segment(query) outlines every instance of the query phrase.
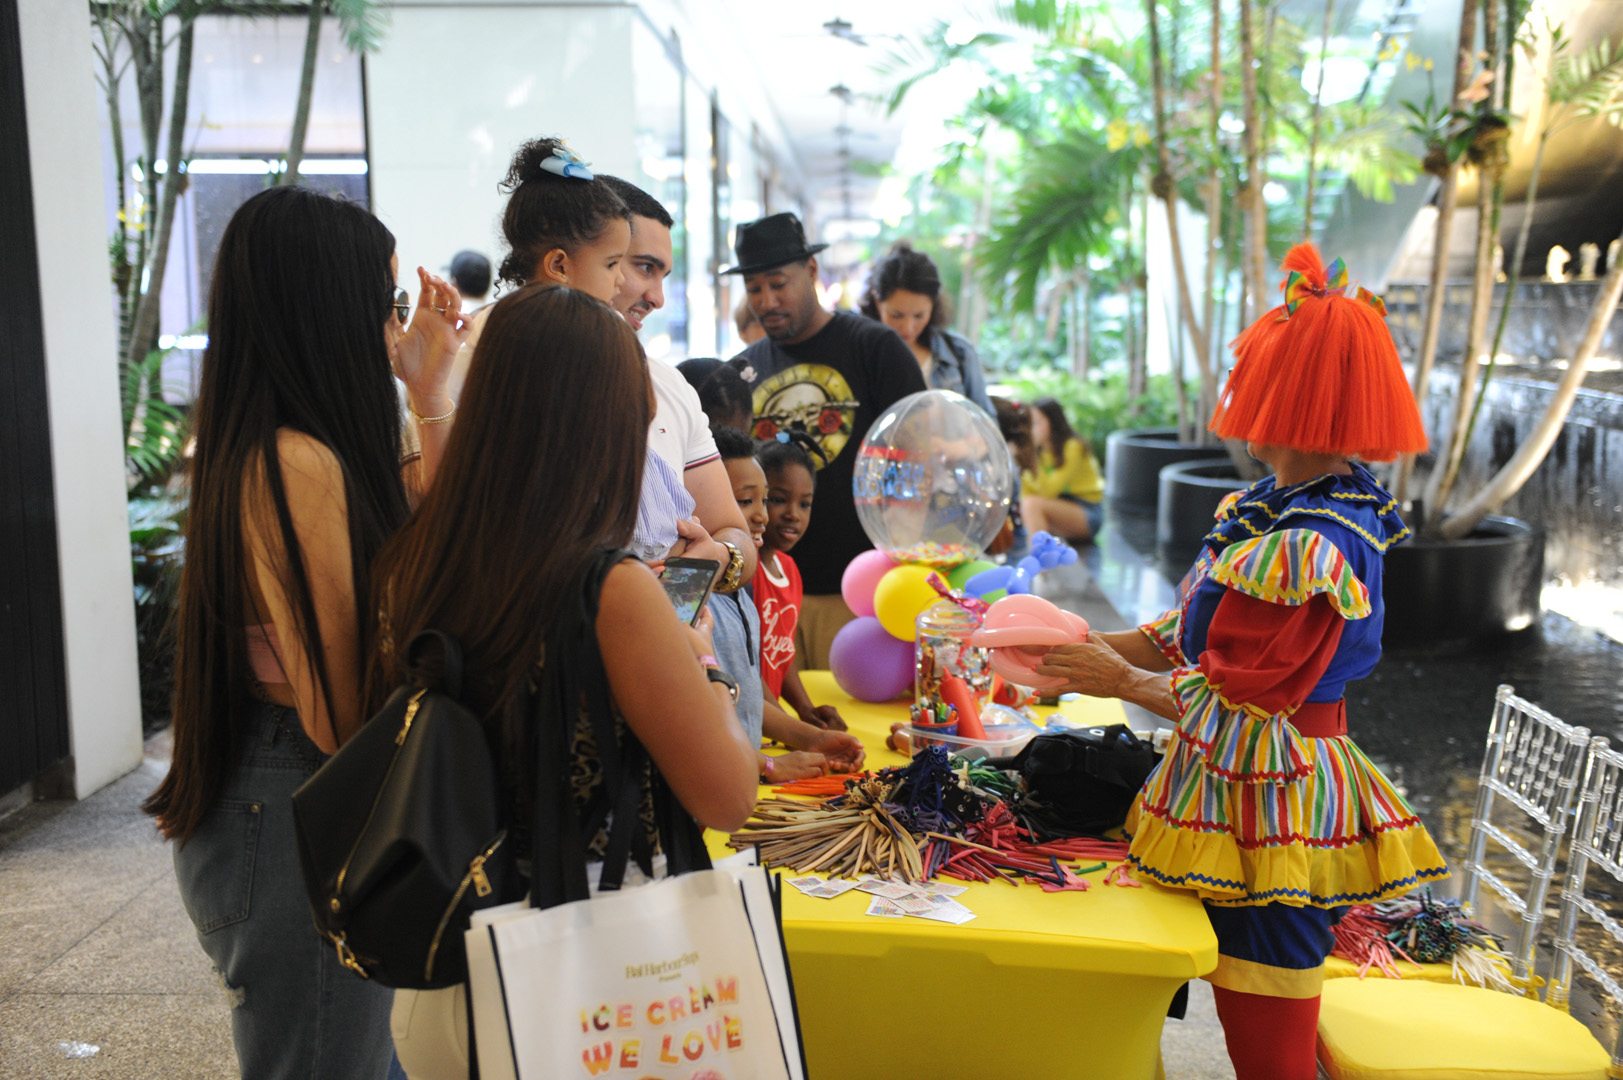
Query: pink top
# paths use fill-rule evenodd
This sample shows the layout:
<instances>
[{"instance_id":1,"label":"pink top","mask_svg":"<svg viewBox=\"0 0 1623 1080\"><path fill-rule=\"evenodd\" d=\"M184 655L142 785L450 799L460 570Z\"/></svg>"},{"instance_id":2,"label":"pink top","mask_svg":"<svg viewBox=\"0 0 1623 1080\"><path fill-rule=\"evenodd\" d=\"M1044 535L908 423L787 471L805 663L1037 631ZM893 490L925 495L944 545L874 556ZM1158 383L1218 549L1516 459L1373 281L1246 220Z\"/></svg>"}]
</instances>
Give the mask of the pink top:
<instances>
[{"instance_id":1,"label":"pink top","mask_svg":"<svg viewBox=\"0 0 1623 1080\"><path fill-rule=\"evenodd\" d=\"M256 680L264 686L287 685L289 681L279 651L272 624L261 624L245 627L245 634L251 670Z\"/></svg>"}]
</instances>

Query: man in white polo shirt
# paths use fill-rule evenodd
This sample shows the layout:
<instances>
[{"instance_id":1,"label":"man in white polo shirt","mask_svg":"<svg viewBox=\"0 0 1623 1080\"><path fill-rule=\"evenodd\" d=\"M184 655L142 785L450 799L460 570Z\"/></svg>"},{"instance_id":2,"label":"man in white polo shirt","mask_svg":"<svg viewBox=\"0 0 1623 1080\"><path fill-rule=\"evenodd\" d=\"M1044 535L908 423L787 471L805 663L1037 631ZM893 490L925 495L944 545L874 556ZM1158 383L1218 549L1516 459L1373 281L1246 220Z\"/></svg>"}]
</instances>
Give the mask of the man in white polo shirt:
<instances>
[{"instance_id":1,"label":"man in white polo shirt","mask_svg":"<svg viewBox=\"0 0 1623 1080\"><path fill-rule=\"evenodd\" d=\"M730 593L754 578L756 550L694 390L673 366L657 360L648 364L657 400L657 411L649 433L649 450L673 470L694 504L683 514L681 492L652 490L646 477L637 535L644 536L644 518L671 510L663 504L667 497L675 507L681 539L679 555L717 560L722 567L715 589ZM612 304L639 333L646 317L664 305L663 280L673 271L672 217L660 203L642 189L618 177L601 175L597 178L620 196L631 212L631 243L621 267L625 282Z\"/></svg>"}]
</instances>

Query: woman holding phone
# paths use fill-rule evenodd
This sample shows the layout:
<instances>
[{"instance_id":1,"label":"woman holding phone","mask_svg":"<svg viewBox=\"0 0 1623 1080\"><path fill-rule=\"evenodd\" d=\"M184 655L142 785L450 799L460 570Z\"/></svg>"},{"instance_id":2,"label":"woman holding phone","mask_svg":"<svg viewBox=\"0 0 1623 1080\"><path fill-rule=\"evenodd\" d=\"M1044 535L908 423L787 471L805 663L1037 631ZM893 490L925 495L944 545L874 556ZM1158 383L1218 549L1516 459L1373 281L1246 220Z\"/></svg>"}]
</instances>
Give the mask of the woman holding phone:
<instances>
[{"instance_id":1,"label":"woman holding phone","mask_svg":"<svg viewBox=\"0 0 1623 1080\"><path fill-rule=\"evenodd\" d=\"M624 550L634 526L654 400L642 351L628 324L605 304L567 286L525 288L491 307L436 483L417 512L379 558L380 644L369 684L379 696L408 677L399 647L430 626L451 635L464 649L464 704L490 720L515 822L529 820L522 809L538 790L530 747L537 738L566 737L572 758L567 783L585 822L605 787L587 716L507 718L502 706L538 678L569 636L589 632L596 641L622 745L641 742L652 761L639 812L643 838L656 854L664 834L688 816L707 828L731 830L748 818L756 799L755 755L734 714L735 684L718 670L707 614L693 628L682 623L653 573ZM396 1048L413 1078L466 1077L464 986L400 996L395 1013ZM521 864L552 838L520 836L516 843ZM607 837L602 829L581 838L589 857L601 857ZM675 801L653 794L668 787ZM581 624L582 600L592 617Z\"/></svg>"}]
</instances>

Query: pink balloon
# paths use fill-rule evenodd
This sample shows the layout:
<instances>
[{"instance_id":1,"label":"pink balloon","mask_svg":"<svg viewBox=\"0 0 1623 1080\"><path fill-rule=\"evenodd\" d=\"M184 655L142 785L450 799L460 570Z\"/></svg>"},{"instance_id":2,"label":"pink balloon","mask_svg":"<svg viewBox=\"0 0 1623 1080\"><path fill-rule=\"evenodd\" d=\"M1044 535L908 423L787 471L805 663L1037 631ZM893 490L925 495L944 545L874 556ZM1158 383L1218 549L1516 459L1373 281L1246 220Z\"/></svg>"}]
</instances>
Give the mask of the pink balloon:
<instances>
[{"instance_id":1,"label":"pink balloon","mask_svg":"<svg viewBox=\"0 0 1623 1080\"><path fill-rule=\"evenodd\" d=\"M850 622L838 632L830 647L830 668L839 686L854 698L868 702L887 702L912 690L914 679L914 646L912 642L901 641L888 633L876 617L866 616Z\"/></svg>"},{"instance_id":2,"label":"pink balloon","mask_svg":"<svg viewBox=\"0 0 1623 1080\"><path fill-rule=\"evenodd\" d=\"M983 619L982 627L971 638L972 644L989 648L991 667L1003 678L1016 684L1040 690L1056 689L1066 684L1058 677L1037 675L1035 669L1050 648L1085 640L1089 631L1088 623L1079 616L1059 608L1048 600L1032 594L1006 596L993 603Z\"/></svg>"},{"instance_id":3,"label":"pink balloon","mask_svg":"<svg viewBox=\"0 0 1623 1080\"><path fill-rule=\"evenodd\" d=\"M879 580L898 564L882 551L876 549L864 552L853 559L848 565L842 577L841 594L852 613L859 617L875 615L874 596Z\"/></svg>"}]
</instances>

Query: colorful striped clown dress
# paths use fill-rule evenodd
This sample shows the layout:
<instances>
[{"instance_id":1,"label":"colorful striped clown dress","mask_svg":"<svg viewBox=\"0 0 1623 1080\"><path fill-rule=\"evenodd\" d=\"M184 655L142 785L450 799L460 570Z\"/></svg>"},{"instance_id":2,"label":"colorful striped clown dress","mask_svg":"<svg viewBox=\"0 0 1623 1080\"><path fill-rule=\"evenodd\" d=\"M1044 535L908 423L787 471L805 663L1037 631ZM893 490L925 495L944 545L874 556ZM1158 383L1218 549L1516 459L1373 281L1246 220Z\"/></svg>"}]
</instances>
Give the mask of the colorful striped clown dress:
<instances>
[{"instance_id":1,"label":"colorful striped clown dress","mask_svg":"<svg viewBox=\"0 0 1623 1080\"><path fill-rule=\"evenodd\" d=\"M1271 476L1226 499L1183 588L1181 607L1140 628L1170 661L1179 718L1175 739L1141 794L1129 823L1131 864L1140 878L1195 892L1205 900L1219 939L1220 961L1210 981L1229 990L1287 998L1316 998L1340 907L1398 895L1448 874L1444 861L1411 807L1346 734L1345 686L1370 674L1380 658L1383 621L1382 570L1384 551L1408 535L1393 498L1356 462L1350 475L1330 474L1280 489Z\"/></svg>"}]
</instances>

